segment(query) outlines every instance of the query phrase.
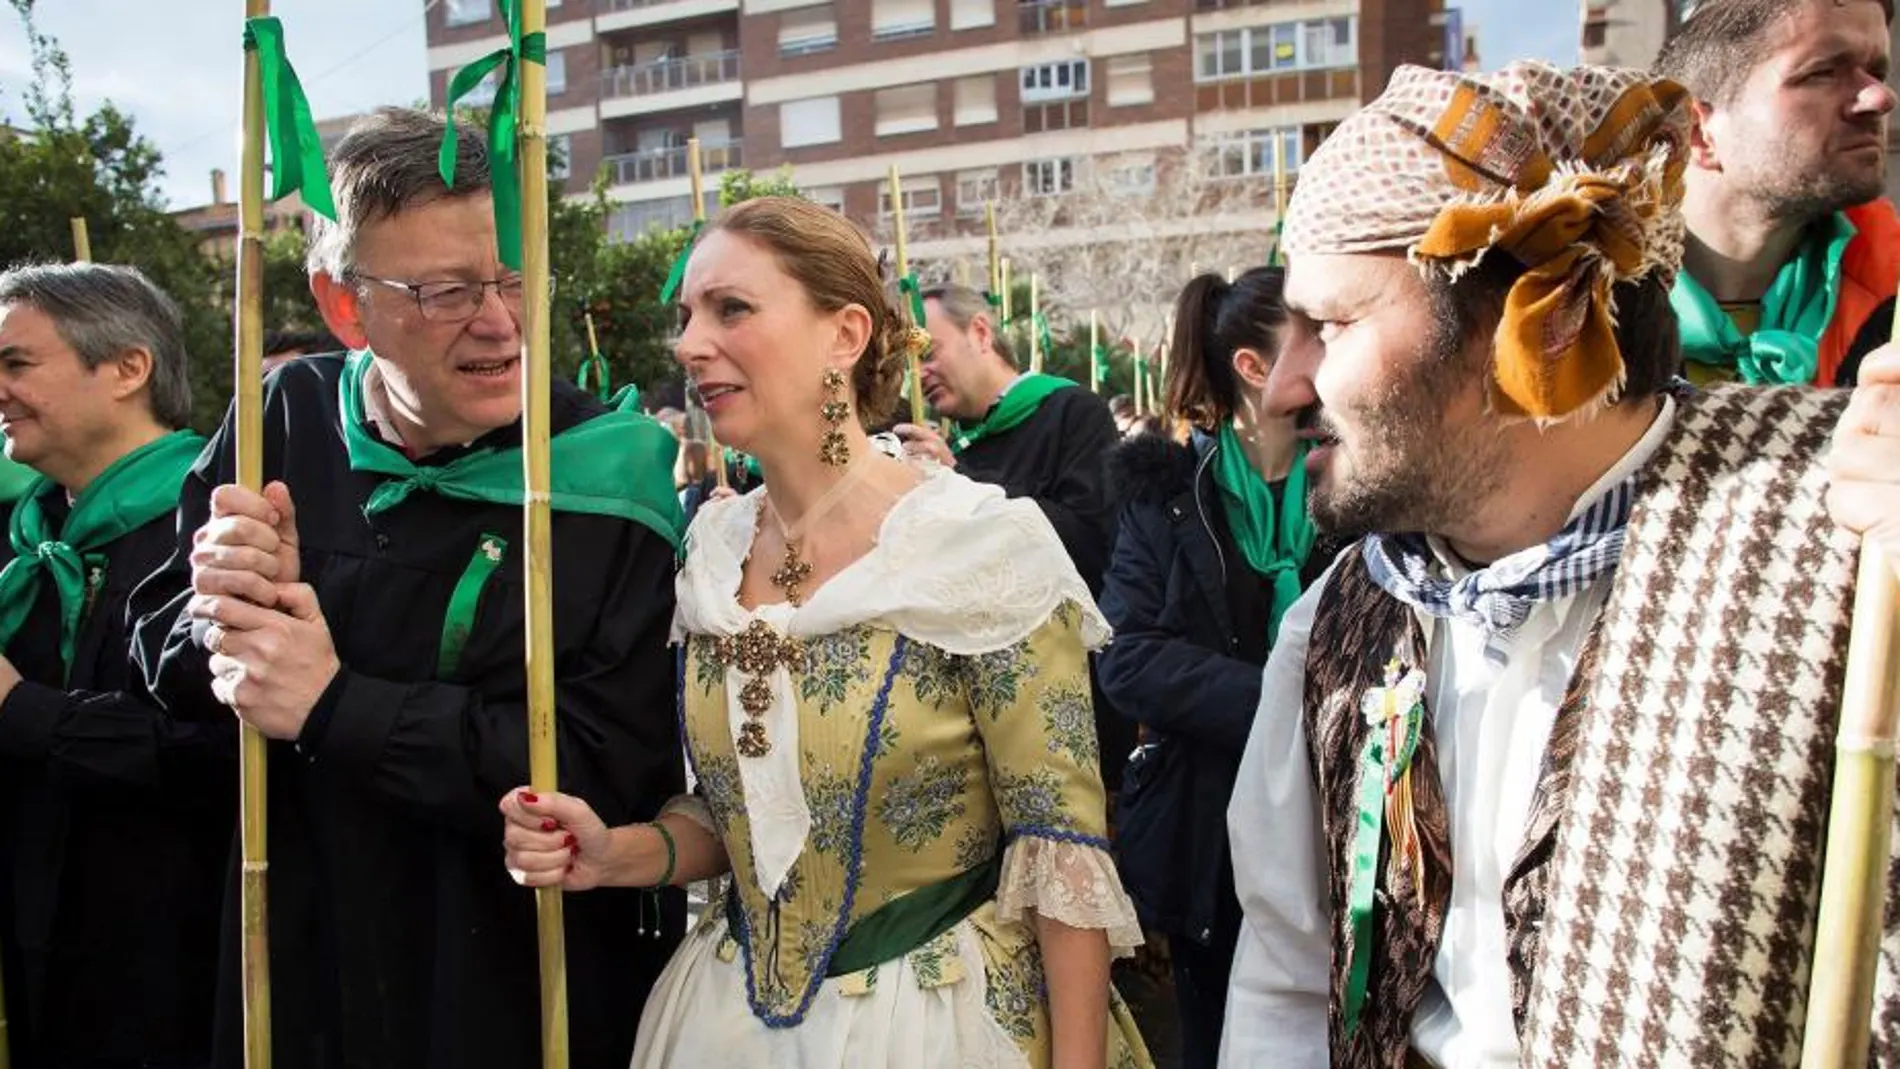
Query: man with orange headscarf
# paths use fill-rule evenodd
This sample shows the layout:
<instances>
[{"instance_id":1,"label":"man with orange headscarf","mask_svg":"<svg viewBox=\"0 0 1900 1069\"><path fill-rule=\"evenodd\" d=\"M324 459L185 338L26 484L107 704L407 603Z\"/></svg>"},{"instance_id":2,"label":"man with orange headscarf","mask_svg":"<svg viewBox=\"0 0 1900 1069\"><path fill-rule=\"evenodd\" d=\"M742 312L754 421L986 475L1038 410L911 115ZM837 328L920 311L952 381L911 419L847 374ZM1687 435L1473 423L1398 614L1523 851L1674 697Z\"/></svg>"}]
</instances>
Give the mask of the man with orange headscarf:
<instances>
[{"instance_id":1,"label":"man with orange headscarf","mask_svg":"<svg viewBox=\"0 0 1900 1069\"><path fill-rule=\"evenodd\" d=\"M1796 388L1684 387L1669 290L1680 263L1682 174L1691 118L1683 88L1636 72L1518 63L1484 76L1402 67L1381 97L1342 125L1304 167L1285 227L1288 308L1309 331L1284 349L1268 391L1271 407L1303 415L1313 518L1325 529L1366 533L1284 617L1228 818L1245 921L1230 988L1224 1066L1361 1069L1790 1064L1798 1053L1834 719L1840 695L1857 541L1828 512L1825 453L1848 396ZM1900 429L1900 392L1867 387L1856 404Z\"/></svg>"},{"instance_id":2,"label":"man with orange headscarf","mask_svg":"<svg viewBox=\"0 0 1900 1069\"><path fill-rule=\"evenodd\" d=\"M1900 264L1900 223L1892 203L1881 196L1888 154L1887 126L1897 99L1888 79L1891 0L1707 0L1665 44L1654 70L1690 90L1694 117L1685 180L1684 213L1690 235L1671 301L1681 324L1687 371L1693 381L1737 380L1750 383L1851 384L1862 355L1887 339Z\"/></svg>"}]
</instances>

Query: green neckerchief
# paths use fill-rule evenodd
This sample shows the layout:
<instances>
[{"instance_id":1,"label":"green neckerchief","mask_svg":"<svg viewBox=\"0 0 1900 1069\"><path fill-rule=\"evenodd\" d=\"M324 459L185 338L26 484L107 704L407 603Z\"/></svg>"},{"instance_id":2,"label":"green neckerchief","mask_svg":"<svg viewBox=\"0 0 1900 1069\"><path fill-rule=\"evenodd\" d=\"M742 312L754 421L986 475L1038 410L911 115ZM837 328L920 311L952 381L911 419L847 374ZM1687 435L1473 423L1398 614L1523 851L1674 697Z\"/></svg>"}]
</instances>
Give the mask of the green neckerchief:
<instances>
[{"instance_id":1,"label":"green neckerchief","mask_svg":"<svg viewBox=\"0 0 1900 1069\"><path fill-rule=\"evenodd\" d=\"M33 611L43 578L53 580L60 612L59 646L62 664L70 672L77 634L86 605L101 579L102 550L124 536L176 509L182 482L204 447L204 440L192 431L169 433L121 457L94 479L76 498L63 524L56 530L50 524L42 503L46 493L63 491L42 476L13 507L8 536L15 556L0 572L0 651L7 647Z\"/></svg>"},{"instance_id":2,"label":"green neckerchief","mask_svg":"<svg viewBox=\"0 0 1900 1069\"><path fill-rule=\"evenodd\" d=\"M1828 225L1814 227L1795 255L1784 264L1762 299L1760 328L1745 338L1722 307L1686 270L1679 272L1669 299L1679 322L1685 358L1700 364L1734 369L1741 381L1750 385L1811 384L1818 368L1818 343L1832 322L1840 288L1840 266L1844 250L1858 232L1844 214L1836 212Z\"/></svg>"},{"instance_id":3,"label":"green neckerchief","mask_svg":"<svg viewBox=\"0 0 1900 1069\"><path fill-rule=\"evenodd\" d=\"M36 471L7 457L0 453L0 505L10 505L21 498L26 492L40 477Z\"/></svg>"},{"instance_id":4,"label":"green neckerchief","mask_svg":"<svg viewBox=\"0 0 1900 1069\"><path fill-rule=\"evenodd\" d=\"M634 411L617 408L553 436L551 443L551 507L557 511L613 516L642 524L678 548L684 523L671 475L677 446L670 433L657 422ZM369 430L363 402L363 379L373 357L366 350L349 353L339 387L343 431L351 468L387 477L371 495L363 510L370 517L397 506L418 490L451 499L519 506L524 502L522 459L519 447L477 449L443 465L419 465L379 439ZM624 390L618 403L625 405L630 393Z\"/></svg>"},{"instance_id":5,"label":"green neckerchief","mask_svg":"<svg viewBox=\"0 0 1900 1069\"><path fill-rule=\"evenodd\" d=\"M979 423L969 427L958 425L956 438L951 444L952 452L960 454L979 441L1013 430L1031 417L1050 395L1062 389L1076 387L1075 383L1065 378L1032 372L1018 379Z\"/></svg>"},{"instance_id":6,"label":"green neckerchief","mask_svg":"<svg viewBox=\"0 0 1900 1069\"><path fill-rule=\"evenodd\" d=\"M1276 503L1271 485L1252 467L1230 422L1220 426L1211 474L1218 488L1232 534L1251 570L1273 583L1268 628L1269 643L1275 641L1282 616L1302 593L1301 572L1315 544L1315 529L1306 507L1305 444L1300 447L1283 485L1280 502Z\"/></svg>"}]
</instances>

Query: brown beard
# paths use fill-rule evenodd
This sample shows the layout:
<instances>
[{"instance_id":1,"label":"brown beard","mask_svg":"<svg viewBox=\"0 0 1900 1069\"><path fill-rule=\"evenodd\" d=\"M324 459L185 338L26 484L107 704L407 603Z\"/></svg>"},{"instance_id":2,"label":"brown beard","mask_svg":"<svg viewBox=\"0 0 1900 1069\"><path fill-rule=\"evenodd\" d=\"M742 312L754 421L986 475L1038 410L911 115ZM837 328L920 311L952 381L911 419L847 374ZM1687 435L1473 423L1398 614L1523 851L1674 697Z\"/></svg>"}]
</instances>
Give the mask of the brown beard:
<instances>
[{"instance_id":1,"label":"brown beard","mask_svg":"<svg viewBox=\"0 0 1900 1069\"><path fill-rule=\"evenodd\" d=\"M1406 372L1380 394L1349 404L1350 423L1360 430L1350 470L1342 471L1336 458L1331 480L1313 488L1308 505L1315 524L1326 532L1352 536L1382 532L1431 532L1441 530L1498 487L1504 464L1494 425L1489 420L1454 426L1448 417L1451 400L1472 387L1476 376L1488 373L1491 344L1466 344L1452 324L1441 322L1406 364Z\"/></svg>"}]
</instances>

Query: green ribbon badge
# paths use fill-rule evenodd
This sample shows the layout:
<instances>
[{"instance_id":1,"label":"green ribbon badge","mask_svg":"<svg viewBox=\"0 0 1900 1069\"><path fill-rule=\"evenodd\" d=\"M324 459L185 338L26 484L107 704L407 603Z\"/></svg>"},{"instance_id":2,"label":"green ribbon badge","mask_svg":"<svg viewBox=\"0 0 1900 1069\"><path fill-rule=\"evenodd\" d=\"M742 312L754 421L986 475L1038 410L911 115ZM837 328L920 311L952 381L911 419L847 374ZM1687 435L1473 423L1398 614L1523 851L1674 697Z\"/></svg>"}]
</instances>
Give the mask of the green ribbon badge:
<instances>
[{"instance_id":1,"label":"green ribbon badge","mask_svg":"<svg viewBox=\"0 0 1900 1069\"><path fill-rule=\"evenodd\" d=\"M693 251L704 227L704 220L696 219L691 225L686 243L673 262L660 294L660 301L663 305L672 303L683 282L683 276Z\"/></svg>"},{"instance_id":2,"label":"green ribbon badge","mask_svg":"<svg viewBox=\"0 0 1900 1069\"><path fill-rule=\"evenodd\" d=\"M273 182L271 200L277 200L301 189L304 203L312 210L334 222L337 217L323 152L308 99L288 58L280 20L271 16L246 19L243 40L245 49L258 54L266 133L269 141Z\"/></svg>"},{"instance_id":3,"label":"green ribbon badge","mask_svg":"<svg viewBox=\"0 0 1900 1069\"><path fill-rule=\"evenodd\" d=\"M502 72L492 104L488 124L491 179L499 252L505 266L520 271L522 258L521 211L518 132L521 91L520 66L523 61L545 64L546 40L543 32L523 36L520 9L515 0L498 0L509 34L509 44L476 60L457 71L448 88L446 104L447 128L439 151L438 164L444 183L453 189L458 145L453 115L456 104L498 67Z\"/></svg>"},{"instance_id":4,"label":"green ribbon badge","mask_svg":"<svg viewBox=\"0 0 1900 1069\"><path fill-rule=\"evenodd\" d=\"M1426 679L1422 672L1395 659L1385 667L1385 686L1370 689L1362 698L1361 711L1371 728L1361 754L1358 803L1348 897L1351 934L1349 975L1343 1008L1346 1036L1356 1034L1368 994L1373 943L1372 927L1381 848L1389 830L1395 856L1409 859L1419 893L1423 895L1420 850L1413 814L1410 769L1421 737Z\"/></svg>"}]
</instances>

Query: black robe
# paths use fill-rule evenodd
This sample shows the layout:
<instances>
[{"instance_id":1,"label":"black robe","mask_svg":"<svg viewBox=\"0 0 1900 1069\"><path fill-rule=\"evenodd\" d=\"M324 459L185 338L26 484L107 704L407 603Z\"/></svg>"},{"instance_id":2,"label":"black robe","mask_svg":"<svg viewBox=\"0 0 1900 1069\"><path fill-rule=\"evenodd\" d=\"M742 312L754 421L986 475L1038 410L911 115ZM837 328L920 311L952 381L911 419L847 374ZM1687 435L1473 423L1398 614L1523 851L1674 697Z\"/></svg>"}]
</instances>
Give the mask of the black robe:
<instances>
[{"instance_id":1,"label":"black robe","mask_svg":"<svg viewBox=\"0 0 1900 1069\"><path fill-rule=\"evenodd\" d=\"M1114 520L1105 492L1104 473L1108 452L1120 439L1105 401L1083 388L1067 388L1050 393L1032 416L1009 431L977 441L958 456L958 470L972 479L1001 486L1010 497L1033 498L1048 517L1091 592L1099 593L1109 556Z\"/></svg>"},{"instance_id":2,"label":"black robe","mask_svg":"<svg viewBox=\"0 0 1900 1069\"><path fill-rule=\"evenodd\" d=\"M175 543L173 514L168 513L103 547L103 575L81 619L69 679L59 656L59 601L50 579L42 583L31 614L4 652L24 678L0 705L0 935L12 1056L15 1069L54 1069L105 1062L188 1064L209 1056L219 911L234 805L231 721L175 723L150 701L128 659L126 603L135 585L166 559ZM65 521L65 491L54 488L46 499L49 517ZM0 538L0 566L13 556Z\"/></svg>"},{"instance_id":3,"label":"black robe","mask_svg":"<svg viewBox=\"0 0 1900 1069\"><path fill-rule=\"evenodd\" d=\"M1031 416L1012 430L974 442L958 456L958 470L972 479L1001 486L1010 497L1032 498L1045 513L1092 594L1099 596L1114 540L1115 517L1108 499L1105 477L1109 452L1121 440L1105 401L1085 388L1063 388L1050 393ZM1133 722L1116 715L1098 685L1093 689L1102 776L1111 793L1118 788L1125 761L1137 738Z\"/></svg>"},{"instance_id":4,"label":"black robe","mask_svg":"<svg viewBox=\"0 0 1900 1069\"><path fill-rule=\"evenodd\" d=\"M296 506L303 580L315 587L343 669L319 701L296 743L269 746L269 914L275 1069L513 1069L540 1064L534 897L505 873L498 799L527 780L520 508L449 500L422 490L371 520L362 509L380 478L350 469L339 418L340 357L303 358L282 368L265 384L265 478L286 481ZM561 512L553 520L554 608L561 789L585 798L610 825L649 818L684 785L668 630L673 609L674 550L660 535L625 519ZM641 892L614 889L566 898L569 1021L573 1069L625 1069L644 999L683 929L683 895L666 892L664 935L655 935L653 898ZM201 628L186 616L191 535L207 518L209 492L234 477L229 418L184 488L179 539L170 561L137 592L136 654L155 694L181 715L231 716L212 699ZM455 676L435 679L444 614L454 587L486 532L508 540L505 558L489 576ZM227 892L215 1065L241 1065L236 871ZM566 384L555 384L551 427L557 432L603 412L602 405ZM518 446L518 424L486 435L473 446ZM423 459L438 465L466 451L450 448Z\"/></svg>"}]
</instances>

